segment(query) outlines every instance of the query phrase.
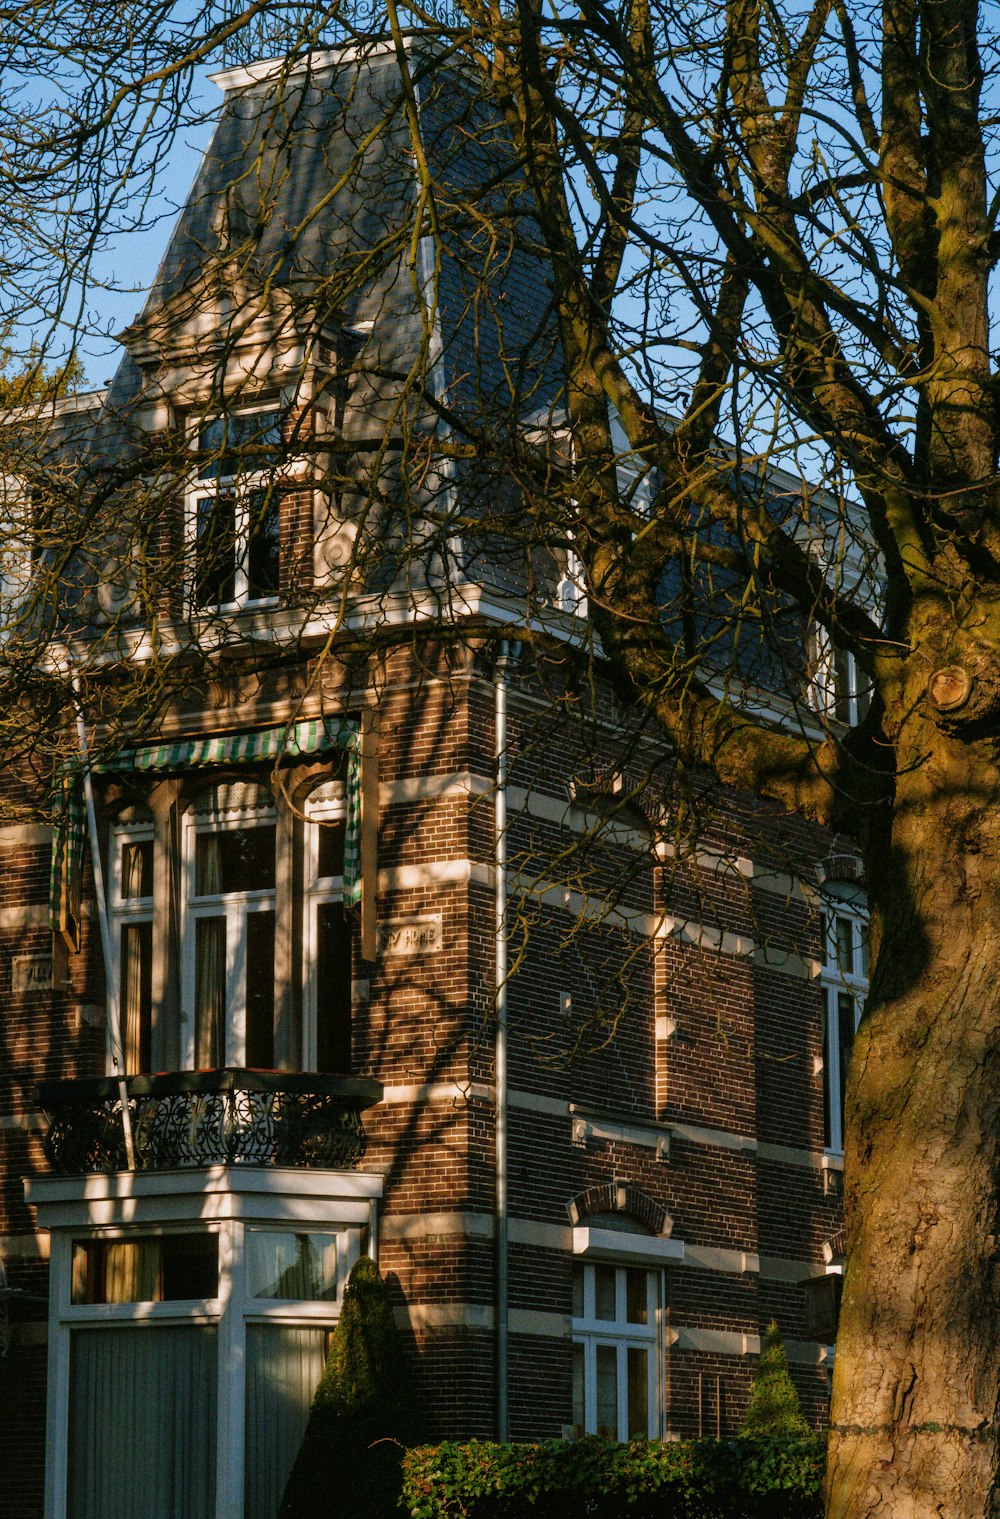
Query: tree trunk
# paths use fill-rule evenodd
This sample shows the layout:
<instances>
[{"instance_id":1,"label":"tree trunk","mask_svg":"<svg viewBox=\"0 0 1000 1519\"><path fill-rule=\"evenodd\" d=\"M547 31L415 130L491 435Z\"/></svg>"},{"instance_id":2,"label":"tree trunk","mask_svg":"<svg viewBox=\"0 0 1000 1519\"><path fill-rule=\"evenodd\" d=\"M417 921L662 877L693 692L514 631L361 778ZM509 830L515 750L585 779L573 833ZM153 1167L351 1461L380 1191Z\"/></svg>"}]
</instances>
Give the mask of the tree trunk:
<instances>
[{"instance_id":1,"label":"tree trunk","mask_svg":"<svg viewBox=\"0 0 1000 1519\"><path fill-rule=\"evenodd\" d=\"M845 1174L848 1263L835 1366L827 1502L827 1519L996 1519L1000 1514L997 1419L1000 1396L1000 1040L1000 779L992 743L961 744L920 723L925 746L910 768L901 764L891 832L868 847L878 958L869 1003L857 1040L849 1078Z\"/></svg>"}]
</instances>

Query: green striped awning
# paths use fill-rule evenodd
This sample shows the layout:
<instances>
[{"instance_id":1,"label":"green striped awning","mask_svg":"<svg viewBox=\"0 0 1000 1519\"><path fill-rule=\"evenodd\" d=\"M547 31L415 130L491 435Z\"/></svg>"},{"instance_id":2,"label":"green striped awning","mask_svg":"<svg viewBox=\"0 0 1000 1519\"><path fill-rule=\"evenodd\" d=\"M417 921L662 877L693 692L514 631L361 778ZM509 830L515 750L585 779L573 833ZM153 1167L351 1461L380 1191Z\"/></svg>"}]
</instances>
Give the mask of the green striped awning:
<instances>
[{"instance_id":1,"label":"green striped awning","mask_svg":"<svg viewBox=\"0 0 1000 1519\"><path fill-rule=\"evenodd\" d=\"M201 736L126 749L93 763L92 773L161 772L294 760L336 750L348 752L346 795L347 806L344 877L344 901L357 906L361 895L360 850L360 728L345 719L316 718L278 727L226 735ZM57 782L54 800L53 841L50 883L50 923L53 929L75 937L79 920L80 878L87 823L81 783L83 764L65 770Z\"/></svg>"}]
</instances>

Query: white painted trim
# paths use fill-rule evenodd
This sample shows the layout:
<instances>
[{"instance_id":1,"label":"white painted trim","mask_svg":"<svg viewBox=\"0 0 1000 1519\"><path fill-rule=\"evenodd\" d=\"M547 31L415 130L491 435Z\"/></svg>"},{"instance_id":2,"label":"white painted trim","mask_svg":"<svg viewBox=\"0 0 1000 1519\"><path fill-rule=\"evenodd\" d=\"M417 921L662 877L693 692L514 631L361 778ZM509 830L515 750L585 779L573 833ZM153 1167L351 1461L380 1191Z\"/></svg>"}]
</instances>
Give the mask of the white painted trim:
<instances>
[{"instance_id":1,"label":"white painted trim","mask_svg":"<svg viewBox=\"0 0 1000 1519\"><path fill-rule=\"evenodd\" d=\"M821 1151L813 1151L803 1148L780 1145L762 1141L757 1146L759 1158L767 1161L815 1169L821 1172L830 1170L842 1172L843 1164L842 1157L830 1155Z\"/></svg>"},{"instance_id":2,"label":"white painted trim","mask_svg":"<svg viewBox=\"0 0 1000 1519\"><path fill-rule=\"evenodd\" d=\"M756 957L758 952L751 938L691 921L667 920L671 926L661 931L663 937L669 937L702 949L742 958Z\"/></svg>"},{"instance_id":3,"label":"white painted trim","mask_svg":"<svg viewBox=\"0 0 1000 1519\"><path fill-rule=\"evenodd\" d=\"M26 822L0 825L0 848L29 847L47 847L51 845L52 835L51 824Z\"/></svg>"},{"instance_id":4,"label":"white painted trim","mask_svg":"<svg viewBox=\"0 0 1000 1519\"><path fill-rule=\"evenodd\" d=\"M47 904L22 904L0 908L0 931L11 929L47 929L49 925L49 909ZM81 904L83 918L91 916L91 905L88 901Z\"/></svg>"},{"instance_id":5,"label":"white painted trim","mask_svg":"<svg viewBox=\"0 0 1000 1519\"><path fill-rule=\"evenodd\" d=\"M810 981L819 979L822 967L820 961L814 958L801 956L793 952L782 950L772 945L765 945L754 948L752 955L755 967L773 970L783 974Z\"/></svg>"},{"instance_id":6,"label":"white painted trim","mask_svg":"<svg viewBox=\"0 0 1000 1519\"><path fill-rule=\"evenodd\" d=\"M571 1333L571 1316L548 1311L516 1309L511 1309L510 1314L510 1329L512 1333L568 1339Z\"/></svg>"},{"instance_id":7,"label":"white painted trim","mask_svg":"<svg viewBox=\"0 0 1000 1519\"><path fill-rule=\"evenodd\" d=\"M494 1233L494 1219L491 1214L455 1211L457 1212L419 1213L400 1215L383 1214L380 1224L380 1237L382 1244L399 1243L415 1239L452 1236L490 1240Z\"/></svg>"},{"instance_id":8,"label":"white painted trim","mask_svg":"<svg viewBox=\"0 0 1000 1519\"><path fill-rule=\"evenodd\" d=\"M705 849L693 851L682 858L682 863L712 874L739 878L759 889L788 900L796 900L815 907L821 901L821 894L813 882L758 864L749 857ZM656 846L662 859L674 859L677 855L676 844L664 839Z\"/></svg>"},{"instance_id":9,"label":"white painted trim","mask_svg":"<svg viewBox=\"0 0 1000 1519\"><path fill-rule=\"evenodd\" d=\"M760 1338L758 1334L684 1326L673 1323L672 1328L674 1336L673 1343L678 1350L692 1350L721 1355L738 1356L760 1353Z\"/></svg>"},{"instance_id":10,"label":"white painted trim","mask_svg":"<svg viewBox=\"0 0 1000 1519\"><path fill-rule=\"evenodd\" d=\"M0 1260L21 1259L48 1260L50 1256L50 1235L46 1232L0 1235Z\"/></svg>"},{"instance_id":11,"label":"white painted trim","mask_svg":"<svg viewBox=\"0 0 1000 1519\"><path fill-rule=\"evenodd\" d=\"M745 1275L761 1273L761 1261L759 1256L753 1252L712 1247L687 1243L685 1247L684 1265L691 1268L726 1274L738 1274Z\"/></svg>"},{"instance_id":12,"label":"white painted trim","mask_svg":"<svg viewBox=\"0 0 1000 1519\"><path fill-rule=\"evenodd\" d=\"M488 1332L493 1330L495 1318L492 1305L451 1303L411 1303L394 1308L395 1321L401 1329L424 1333L457 1328ZM571 1315L539 1310L512 1309L510 1313L510 1329L512 1333L564 1339L568 1339L571 1332Z\"/></svg>"},{"instance_id":13,"label":"white painted trim","mask_svg":"<svg viewBox=\"0 0 1000 1519\"><path fill-rule=\"evenodd\" d=\"M685 1248L683 1241L665 1237L622 1232L616 1230L595 1228L585 1225L578 1225L573 1228L573 1252L575 1257L600 1258L622 1264L627 1263L652 1268L684 1260Z\"/></svg>"},{"instance_id":14,"label":"white painted trim","mask_svg":"<svg viewBox=\"0 0 1000 1519\"><path fill-rule=\"evenodd\" d=\"M30 1133L44 1131L47 1127L47 1119L41 1111L30 1111L20 1114L11 1114L0 1116L0 1130L18 1130Z\"/></svg>"},{"instance_id":15,"label":"white painted trim","mask_svg":"<svg viewBox=\"0 0 1000 1519\"><path fill-rule=\"evenodd\" d=\"M471 1101L493 1102L493 1088L483 1083L475 1082L463 1083L453 1082L396 1084L384 1087L382 1102L379 1106L399 1104L434 1103L467 1103Z\"/></svg>"},{"instance_id":16,"label":"white painted trim","mask_svg":"<svg viewBox=\"0 0 1000 1519\"><path fill-rule=\"evenodd\" d=\"M670 1126L674 1138L701 1145L741 1151L758 1152L761 1148L755 1137L681 1121L671 1121Z\"/></svg>"},{"instance_id":17,"label":"white painted trim","mask_svg":"<svg viewBox=\"0 0 1000 1519\"><path fill-rule=\"evenodd\" d=\"M671 1129L669 1125L652 1123L646 1124L632 1120L612 1120L590 1115L585 1108L579 1110L575 1104L569 1104L572 1117L571 1136L573 1143L582 1144L591 1138L614 1143L627 1143L654 1149L658 1160L666 1161L669 1156Z\"/></svg>"},{"instance_id":18,"label":"white painted trim","mask_svg":"<svg viewBox=\"0 0 1000 1519\"><path fill-rule=\"evenodd\" d=\"M465 884L471 882L489 888L493 887L493 871L491 866L464 858L437 860L379 870L378 875L378 891L384 892L450 885Z\"/></svg>"},{"instance_id":19,"label":"white painted trim","mask_svg":"<svg viewBox=\"0 0 1000 1519\"><path fill-rule=\"evenodd\" d=\"M807 1277L822 1276L828 1274L828 1268L823 1262L807 1261L793 1258L761 1255L760 1260L760 1275L768 1279L796 1283L802 1282Z\"/></svg>"},{"instance_id":20,"label":"white painted trim","mask_svg":"<svg viewBox=\"0 0 1000 1519\"><path fill-rule=\"evenodd\" d=\"M467 771L437 774L430 774L380 782L379 799L381 807L406 804L419 801L477 797L489 794L494 789L490 778Z\"/></svg>"},{"instance_id":21,"label":"white painted trim","mask_svg":"<svg viewBox=\"0 0 1000 1519\"><path fill-rule=\"evenodd\" d=\"M511 1089L508 1094L509 1105L515 1108L559 1118L567 1117L571 1110L569 1101L515 1089Z\"/></svg>"}]
</instances>

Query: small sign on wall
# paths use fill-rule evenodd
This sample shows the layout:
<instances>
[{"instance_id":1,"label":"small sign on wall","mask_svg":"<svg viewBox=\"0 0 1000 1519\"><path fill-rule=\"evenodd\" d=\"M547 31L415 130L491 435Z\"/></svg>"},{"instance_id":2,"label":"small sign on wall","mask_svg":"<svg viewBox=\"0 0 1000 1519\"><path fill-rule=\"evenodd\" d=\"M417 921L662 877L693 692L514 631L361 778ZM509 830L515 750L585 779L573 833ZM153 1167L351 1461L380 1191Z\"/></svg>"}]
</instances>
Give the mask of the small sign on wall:
<instances>
[{"instance_id":1,"label":"small sign on wall","mask_svg":"<svg viewBox=\"0 0 1000 1519\"><path fill-rule=\"evenodd\" d=\"M380 953L387 956L426 955L439 952L443 946L442 914L416 917L380 920L378 924L378 945Z\"/></svg>"},{"instance_id":2,"label":"small sign on wall","mask_svg":"<svg viewBox=\"0 0 1000 1519\"><path fill-rule=\"evenodd\" d=\"M12 991L16 994L52 991L54 982L53 959L51 955L40 954L14 956L12 960Z\"/></svg>"}]
</instances>

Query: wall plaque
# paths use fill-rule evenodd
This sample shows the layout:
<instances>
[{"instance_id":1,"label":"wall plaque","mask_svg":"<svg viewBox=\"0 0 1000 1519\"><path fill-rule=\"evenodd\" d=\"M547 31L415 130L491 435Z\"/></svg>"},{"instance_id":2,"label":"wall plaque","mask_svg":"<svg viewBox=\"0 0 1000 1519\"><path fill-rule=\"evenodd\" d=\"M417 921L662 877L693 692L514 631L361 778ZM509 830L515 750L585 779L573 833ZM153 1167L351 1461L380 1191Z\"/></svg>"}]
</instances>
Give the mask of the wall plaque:
<instances>
[{"instance_id":1,"label":"wall plaque","mask_svg":"<svg viewBox=\"0 0 1000 1519\"><path fill-rule=\"evenodd\" d=\"M34 992L49 991L53 989L53 960L51 955L15 955L12 960L12 991L19 994Z\"/></svg>"},{"instance_id":2,"label":"wall plaque","mask_svg":"<svg viewBox=\"0 0 1000 1519\"><path fill-rule=\"evenodd\" d=\"M386 956L425 955L440 952L443 942L441 913L418 917L380 920L378 924L379 951Z\"/></svg>"}]
</instances>

